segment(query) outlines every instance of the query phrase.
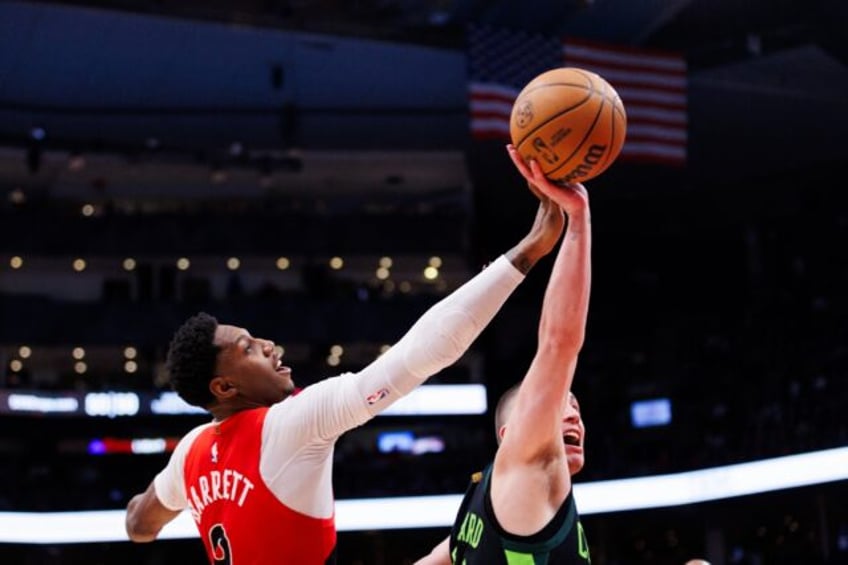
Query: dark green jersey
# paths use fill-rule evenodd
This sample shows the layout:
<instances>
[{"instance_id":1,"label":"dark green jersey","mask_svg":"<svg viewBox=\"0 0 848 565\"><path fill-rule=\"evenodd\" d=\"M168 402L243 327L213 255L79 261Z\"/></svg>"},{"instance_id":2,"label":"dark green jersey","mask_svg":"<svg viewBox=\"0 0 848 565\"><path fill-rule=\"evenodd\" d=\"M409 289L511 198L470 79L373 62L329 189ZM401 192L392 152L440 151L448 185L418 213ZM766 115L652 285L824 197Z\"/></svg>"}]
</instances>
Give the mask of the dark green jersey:
<instances>
[{"instance_id":1,"label":"dark green jersey","mask_svg":"<svg viewBox=\"0 0 848 565\"><path fill-rule=\"evenodd\" d=\"M541 531L529 536L521 536L508 533L498 523L493 512L490 493L490 480L492 469L490 464L484 472L475 474L462 502L450 536L450 547L452 563L456 565L585 565L590 563L589 548L577 511L571 491L555 516Z\"/></svg>"}]
</instances>

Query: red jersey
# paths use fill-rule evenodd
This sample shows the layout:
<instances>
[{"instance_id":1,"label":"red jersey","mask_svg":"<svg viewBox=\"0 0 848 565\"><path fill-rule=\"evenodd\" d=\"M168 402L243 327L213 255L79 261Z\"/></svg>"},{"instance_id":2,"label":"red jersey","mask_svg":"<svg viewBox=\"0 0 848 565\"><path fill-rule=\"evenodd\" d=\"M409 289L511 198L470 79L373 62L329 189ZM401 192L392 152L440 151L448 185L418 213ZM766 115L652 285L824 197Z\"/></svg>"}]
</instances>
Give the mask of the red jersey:
<instances>
[{"instance_id":1,"label":"red jersey","mask_svg":"<svg viewBox=\"0 0 848 565\"><path fill-rule=\"evenodd\" d=\"M300 513L283 504L266 486L259 469L262 429L268 408L241 411L220 423L206 427L193 442L187 454L184 469L184 482L189 508L197 525L211 563L244 565L269 563L300 565L323 565L334 562L336 535L334 517L314 518Z\"/></svg>"}]
</instances>

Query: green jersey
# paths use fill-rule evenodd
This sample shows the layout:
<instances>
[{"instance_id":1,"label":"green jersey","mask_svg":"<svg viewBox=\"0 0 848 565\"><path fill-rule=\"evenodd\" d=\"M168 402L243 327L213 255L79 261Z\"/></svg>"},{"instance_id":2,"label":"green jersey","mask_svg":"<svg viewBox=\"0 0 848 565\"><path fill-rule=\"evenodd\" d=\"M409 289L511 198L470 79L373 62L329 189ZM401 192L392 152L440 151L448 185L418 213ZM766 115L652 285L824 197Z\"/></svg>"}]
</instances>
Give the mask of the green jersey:
<instances>
[{"instance_id":1,"label":"green jersey","mask_svg":"<svg viewBox=\"0 0 848 565\"><path fill-rule=\"evenodd\" d=\"M491 501L490 489L492 468L490 464L483 473L476 473L464 497L450 536L451 561L455 565L586 565L590 563L588 543L576 509L572 490L550 522L537 533L525 537L509 533L502 528L495 517Z\"/></svg>"}]
</instances>

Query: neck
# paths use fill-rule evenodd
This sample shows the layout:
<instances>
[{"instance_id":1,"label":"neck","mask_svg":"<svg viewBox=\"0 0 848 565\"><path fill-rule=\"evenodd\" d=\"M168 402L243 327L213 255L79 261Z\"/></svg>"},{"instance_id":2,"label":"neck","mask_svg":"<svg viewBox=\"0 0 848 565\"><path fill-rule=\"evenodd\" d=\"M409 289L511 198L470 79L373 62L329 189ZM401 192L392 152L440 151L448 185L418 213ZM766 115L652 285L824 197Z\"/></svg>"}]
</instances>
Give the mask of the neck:
<instances>
[{"instance_id":1,"label":"neck","mask_svg":"<svg viewBox=\"0 0 848 565\"><path fill-rule=\"evenodd\" d=\"M224 406L218 405L210 408L209 407L209 411L212 415L215 422L220 422L235 414L239 412L244 409L235 409L230 406Z\"/></svg>"},{"instance_id":2,"label":"neck","mask_svg":"<svg viewBox=\"0 0 848 565\"><path fill-rule=\"evenodd\" d=\"M270 407L270 403L259 402L245 398L239 395L225 400L219 400L207 408L212 415L215 421L219 422L233 415L245 410L263 407ZM287 394L282 400L286 398L290 395Z\"/></svg>"},{"instance_id":3,"label":"neck","mask_svg":"<svg viewBox=\"0 0 848 565\"><path fill-rule=\"evenodd\" d=\"M240 397L236 397L225 402L218 401L215 405L209 407L209 411L213 416L215 421L220 422L233 415L245 410L261 407L263 404L253 401L249 401Z\"/></svg>"}]
</instances>

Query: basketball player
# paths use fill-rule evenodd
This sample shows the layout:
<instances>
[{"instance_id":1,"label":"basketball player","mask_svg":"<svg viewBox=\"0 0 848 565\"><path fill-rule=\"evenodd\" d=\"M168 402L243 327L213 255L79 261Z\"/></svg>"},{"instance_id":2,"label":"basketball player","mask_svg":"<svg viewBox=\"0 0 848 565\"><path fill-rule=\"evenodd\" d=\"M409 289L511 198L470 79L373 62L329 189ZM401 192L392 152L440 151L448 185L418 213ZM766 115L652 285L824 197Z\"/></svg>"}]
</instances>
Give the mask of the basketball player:
<instances>
[{"instance_id":1,"label":"basketball player","mask_svg":"<svg viewBox=\"0 0 848 565\"><path fill-rule=\"evenodd\" d=\"M178 329L170 345L167 363L175 389L186 402L209 409L214 420L190 431L178 444L168 463L144 492L133 497L127 506L126 529L131 540L142 543L154 540L165 525L187 508L197 526L211 563L317 565L335 563L336 532L331 478L334 446L341 434L363 424L431 376L461 357L533 266L557 244L565 226L561 208L546 198L542 198L530 232L514 247L465 284L429 309L395 346L359 372L345 374L316 383L295 395L291 369L283 365L271 341L254 337L245 328L222 324L204 312L190 318Z\"/></svg>"},{"instance_id":2,"label":"basketball player","mask_svg":"<svg viewBox=\"0 0 848 565\"><path fill-rule=\"evenodd\" d=\"M590 217L587 192L581 184L558 187L547 181L535 160L527 166L511 147L510 154L518 168L531 184L562 207L568 219L565 236L556 258L544 298L539 328L537 352L523 381L506 392L499 402L496 411L496 429L499 445L493 462L482 472L474 475L461 505L450 535L428 555L418 561L416 565L502 565L544 563L551 565L589 564L590 560L588 544L580 522L572 492L572 478L584 465L583 443L585 432L577 400L570 391L579 353L583 345L590 293Z\"/></svg>"}]
</instances>

